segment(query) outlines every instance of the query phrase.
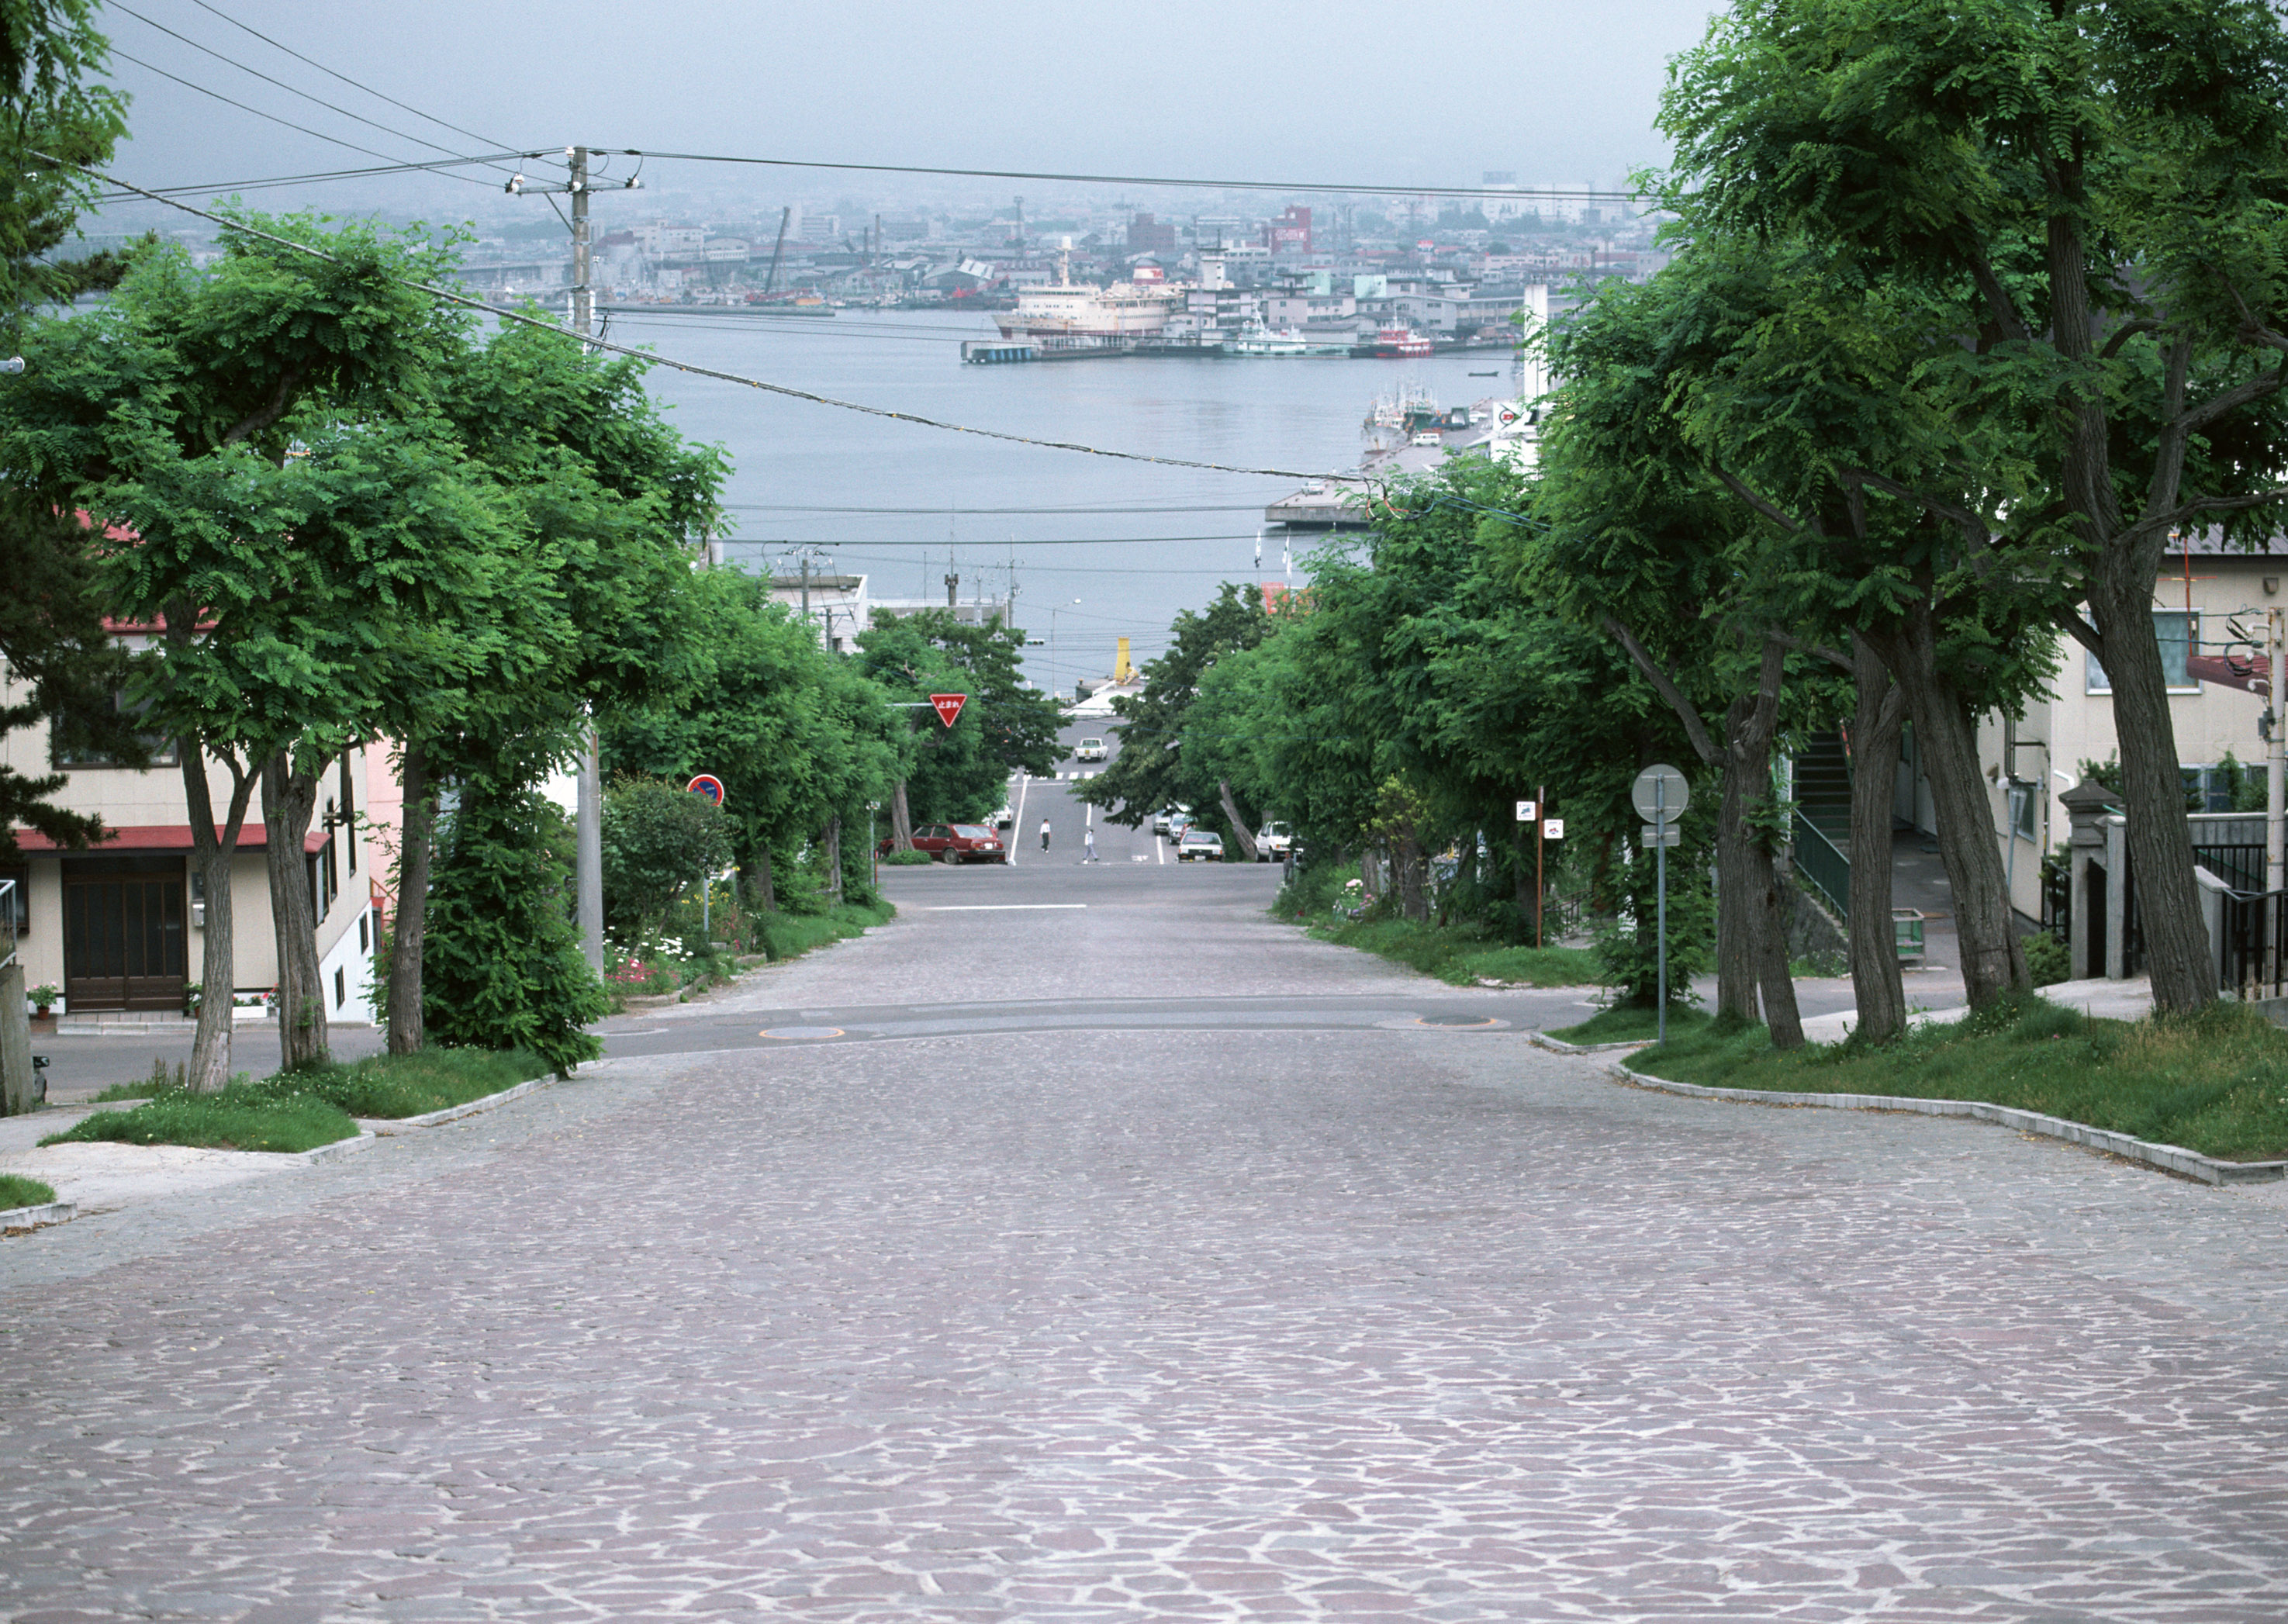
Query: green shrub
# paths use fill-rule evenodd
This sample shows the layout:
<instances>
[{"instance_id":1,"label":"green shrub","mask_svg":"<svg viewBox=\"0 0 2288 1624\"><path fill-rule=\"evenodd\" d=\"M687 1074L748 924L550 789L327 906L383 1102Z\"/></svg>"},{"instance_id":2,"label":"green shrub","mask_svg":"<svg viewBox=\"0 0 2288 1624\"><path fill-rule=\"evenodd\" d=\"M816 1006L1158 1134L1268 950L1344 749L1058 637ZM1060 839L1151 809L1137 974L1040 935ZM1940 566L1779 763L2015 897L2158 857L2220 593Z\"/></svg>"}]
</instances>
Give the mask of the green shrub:
<instances>
[{"instance_id":1,"label":"green shrub","mask_svg":"<svg viewBox=\"0 0 2288 1624\"><path fill-rule=\"evenodd\" d=\"M2070 949L2066 943L2045 932L2024 938L2022 944L2032 986L2038 987L2062 983L2070 978Z\"/></svg>"},{"instance_id":2,"label":"green shrub","mask_svg":"<svg viewBox=\"0 0 2288 1624\"><path fill-rule=\"evenodd\" d=\"M12 1174L0 1174L0 1212L21 1208L48 1205L57 1200L53 1188L42 1181Z\"/></svg>"},{"instance_id":3,"label":"green shrub","mask_svg":"<svg viewBox=\"0 0 2288 1624\"><path fill-rule=\"evenodd\" d=\"M424 1020L427 1036L443 1045L538 1052L560 1075L601 1052L601 1043L583 1029L609 1010L606 990L584 959L566 905L566 871L552 850L532 835L560 814L529 785L499 789L480 780L466 781L437 854L429 896L424 976Z\"/></svg>"},{"instance_id":4,"label":"green shrub","mask_svg":"<svg viewBox=\"0 0 2288 1624\"><path fill-rule=\"evenodd\" d=\"M891 851L878 860L886 866L909 866L927 865L935 860L931 853L918 850Z\"/></svg>"}]
</instances>

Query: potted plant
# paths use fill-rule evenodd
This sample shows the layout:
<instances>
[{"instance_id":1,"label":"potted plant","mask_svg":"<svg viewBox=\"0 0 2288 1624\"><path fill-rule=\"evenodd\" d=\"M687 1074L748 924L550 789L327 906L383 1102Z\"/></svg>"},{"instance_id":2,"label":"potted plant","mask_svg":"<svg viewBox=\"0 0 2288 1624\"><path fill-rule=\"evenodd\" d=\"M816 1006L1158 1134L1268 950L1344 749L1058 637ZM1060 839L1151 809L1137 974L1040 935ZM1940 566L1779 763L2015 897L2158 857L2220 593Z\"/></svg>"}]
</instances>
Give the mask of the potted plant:
<instances>
[{"instance_id":1,"label":"potted plant","mask_svg":"<svg viewBox=\"0 0 2288 1624\"><path fill-rule=\"evenodd\" d=\"M59 994L59 990L53 984L44 984L30 989L28 996L34 1007L35 1018L44 1021L50 1018L52 1007Z\"/></svg>"}]
</instances>

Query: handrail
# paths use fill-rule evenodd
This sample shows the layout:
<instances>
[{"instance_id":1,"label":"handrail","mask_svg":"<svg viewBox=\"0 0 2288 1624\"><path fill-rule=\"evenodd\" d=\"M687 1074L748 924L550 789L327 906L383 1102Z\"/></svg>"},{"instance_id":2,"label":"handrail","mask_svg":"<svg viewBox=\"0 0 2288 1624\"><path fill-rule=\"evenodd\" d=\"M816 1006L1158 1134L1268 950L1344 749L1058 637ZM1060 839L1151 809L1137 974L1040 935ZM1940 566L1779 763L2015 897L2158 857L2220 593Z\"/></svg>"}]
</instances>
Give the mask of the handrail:
<instances>
[{"instance_id":1,"label":"handrail","mask_svg":"<svg viewBox=\"0 0 2288 1624\"><path fill-rule=\"evenodd\" d=\"M16 924L19 882L12 878L0 879L0 970L16 960L18 950L18 939Z\"/></svg>"},{"instance_id":2,"label":"handrail","mask_svg":"<svg viewBox=\"0 0 2288 1624\"><path fill-rule=\"evenodd\" d=\"M1793 813L1794 862L1798 874L1825 900L1841 922L1848 925L1849 859L1797 808Z\"/></svg>"}]
</instances>

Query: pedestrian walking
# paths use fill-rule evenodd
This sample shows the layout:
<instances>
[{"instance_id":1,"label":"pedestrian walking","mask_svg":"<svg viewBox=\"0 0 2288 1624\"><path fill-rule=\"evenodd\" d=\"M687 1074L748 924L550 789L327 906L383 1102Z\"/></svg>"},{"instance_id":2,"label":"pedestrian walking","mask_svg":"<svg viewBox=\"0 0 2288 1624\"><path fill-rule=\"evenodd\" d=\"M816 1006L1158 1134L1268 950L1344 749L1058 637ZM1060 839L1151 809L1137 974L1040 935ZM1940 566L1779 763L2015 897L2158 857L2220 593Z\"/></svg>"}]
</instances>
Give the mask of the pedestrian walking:
<instances>
[{"instance_id":1,"label":"pedestrian walking","mask_svg":"<svg viewBox=\"0 0 2288 1624\"><path fill-rule=\"evenodd\" d=\"M1098 860L1093 829L1091 826L1084 829L1084 862L1092 863Z\"/></svg>"},{"instance_id":2,"label":"pedestrian walking","mask_svg":"<svg viewBox=\"0 0 2288 1624\"><path fill-rule=\"evenodd\" d=\"M1049 852L1051 841L1051 821L1045 816L1041 823L1039 831L1042 852Z\"/></svg>"}]
</instances>

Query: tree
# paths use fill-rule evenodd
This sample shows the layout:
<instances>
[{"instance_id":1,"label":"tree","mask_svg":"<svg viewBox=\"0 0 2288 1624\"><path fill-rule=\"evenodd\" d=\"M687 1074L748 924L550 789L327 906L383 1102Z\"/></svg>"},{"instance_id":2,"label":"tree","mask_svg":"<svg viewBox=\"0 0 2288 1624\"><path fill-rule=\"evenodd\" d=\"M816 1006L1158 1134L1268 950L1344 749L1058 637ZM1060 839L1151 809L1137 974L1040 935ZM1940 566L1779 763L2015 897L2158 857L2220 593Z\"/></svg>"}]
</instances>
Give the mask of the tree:
<instances>
[{"instance_id":1,"label":"tree","mask_svg":"<svg viewBox=\"0 0 2288 1624\"><path fill-rule=\"evenodd\" d=\"M1108 810L1108 819L1134 828L1171 804L1199 805L1203 827L1219 829L1250 861L1253 859L1252 825L1231 796L1227 779L1207 777L1185 760L1182 750L1185 723L1204 675L1219 660L1257 646L1269 631L1269 618L1258 594L1250 587L1226 582L1206 611L1180 613L1166 652L1143 667L1141 693L1115 696L1113 705L1122 748L1108 766L1082 788L1078 798Z\"/></svg>"},{"instance_id":2,"label":"tree","mask_svg":"<svg viewBox=\"0 0 2288 1624\"><path fill-rule=\"evenodd\" d=\"M731 843L723 810L711 802L664 780L622 776L606 792L600 826L606 915L631 943L656 933L682 894L731 860Z\"/></svg>"},{"instance_id":3,"label":"tree","mask_svg":"<svg viewBox=\"0 0 2288 1624\"><path fill-rule=\"evenodd\" d=\"M1713 23L1706 43L1677 63L1661 123L1678 146L1669 198L1695 233L1797 236L1837 250L1839 265L1911 285L1945 318L1933 328L1932 379L1950 385L1960 432L1954 454L1934 468L1850 470L1862 487L1913 504L2006 577L2052 579L2063 589L2054 622L2102 661L2112 684L2141 912L2157 1008L2186 1010L2214 996L2150 596L2170 535L2205 522L2244 534L2288 495L2280 479L2288 351L2288 52L2278 16L2260 0L2059 0L2054 4L1751 0Z\"/></svg>"},{"instance_id":4,"label":"tree","mask_svg":"<svg viewBox=\"0 0 2288 1624\"><path fill-rule=\"evenodd\" d=\"M224 257L203 273L176 252L143 255L102 310L38 322L26 333L28 386L0 395L11 469L61 510L92 513L104 601L113 615L153 628L164 654L134 693L142 726L177 741L196 862L209 899L203 993L190 1078L195 1088L218 1087L228 1078L233 971L230 865L263 770L284 749L329 756L354 735L355 679L329 614L339 606L341 558L320 559L302 548L321 529L329 477L287 456L299 431L313 431L353 458L365 454L332 433L341 413L374 408L402 387L449 325L427 299L402 285L435 270L437 250L354 226L330 237L329 257L312 257L244 233L226 233ZM210 766L222 770L228 786L219 820L211 790ZM285 234L319 234L312 222L277 222ZM298 875L276 899L290 905Z\"/></svg>"},{"instance_id":5,"label":"tree","mask_svg":"<svg viewBox=\"0 0 2288 1624\"><path fill-rule=\"evenodd\" d=\"M858 637L858 669L919 720L906 741L905 767L894 788L893 828L909 845L910 821L977 821L997 806L1012 772L1047 773L1054 770L1062 712L1054 697L1025 685L1019 674L1023 636L994 617L982 625L960 622L950 610L930 610L885 618ZM963 692L969 696L953 728L946 728L921 706L932 692Z\"/></svg>"}]
</instances>

